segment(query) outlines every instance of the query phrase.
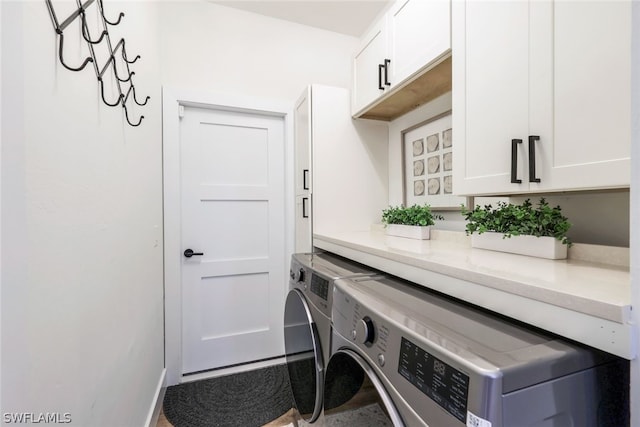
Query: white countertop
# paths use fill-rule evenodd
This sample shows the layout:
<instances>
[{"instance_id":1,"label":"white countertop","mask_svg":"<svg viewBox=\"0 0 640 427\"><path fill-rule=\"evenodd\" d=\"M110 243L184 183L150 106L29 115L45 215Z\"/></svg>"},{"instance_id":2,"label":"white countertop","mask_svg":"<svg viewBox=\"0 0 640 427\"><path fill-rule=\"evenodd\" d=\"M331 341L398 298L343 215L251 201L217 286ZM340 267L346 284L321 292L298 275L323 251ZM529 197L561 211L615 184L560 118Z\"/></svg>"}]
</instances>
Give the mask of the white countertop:
<instances>
[{"instance_id":1,"label":"white countertop","mask_svg":"<svg viewBox=\"0 0 640 427\"><path fill-rule=\"evenodd\" d=\"M446 232L437 233L433 240L420 241L399 237L387 236L381 231L361 231L314 235L314 246L330 251L424 286L604 350L628 358L635 357L635 329L629 323L631 306L630 275L628 268L571 259L565 260L550 260L472 248L464 233Z\"/></svg>"}]
</instances>

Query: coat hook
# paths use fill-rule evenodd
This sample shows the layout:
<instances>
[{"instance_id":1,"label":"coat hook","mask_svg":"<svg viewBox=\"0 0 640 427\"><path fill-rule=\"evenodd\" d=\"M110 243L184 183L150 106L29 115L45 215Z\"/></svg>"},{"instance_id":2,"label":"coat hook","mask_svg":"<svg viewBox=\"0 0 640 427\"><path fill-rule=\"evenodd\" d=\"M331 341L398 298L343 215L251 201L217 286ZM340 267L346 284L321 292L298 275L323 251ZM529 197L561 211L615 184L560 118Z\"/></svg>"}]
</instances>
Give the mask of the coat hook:
<instances>
[{"instance_id":1,"label":"coat hook","mask_svg":"<svg viewBox=\"0 0 640 427\"><path fill-rule=\"evenodd\" d=\"M116 102L112 104L108 102L105 98L104 89L104 83L101 77L99 80L101 88L101 94L103 102L107 105L113 107L118 106L121 102L123 98L123 94L121 93L120 93Z\"/></svg>"},{"instance_id":2,"label":"coat hook","mask_svg":"<svg viewBox=\"0 0 640 427\"><path fill-rule=\"evenodd\" d=\"M127 106L123 104L123 106L125 113L126 119L129 125L135 127L139 126L144 118L144 115L141 115L137 123L136 124L132 123L129 119Z\"/></svg>"},{"instance_id":3,"label":"coat hook","mask_svg":"<svg viewBox=\"0 0 640 427\"><path fill-rule=\"evenodd\" d=\"M140 103L137 99L136 91L135 90L135 86L133 89L134 100L137 105L142 106L146 105L149 100L150 100L150 96L146 96L144 102Z\"/></svg>"},{"instance_id":4,"label":"coat hook","mask_svg":"<svg viewBox=\"0 0 640 427\"><path fill-rule=\"evenodd\" d=\"M146 96L144 102L140 103L141 102L138 102L135 90L135 87L133 91L134 96L134 100L137 105L142 106L146 105L149 100L150 100L150 96Z\"/></svg>"},{"instance_id":5,"label":"coat hook","mask_svg":"<svg viewBox=\"0 0 640 427\"><path fill-rule=\"evenodd\" d=\"M85 40L87 42L91 44L99 44L102 40L108 33L105 31L103 31L98 39L94 41L90 39L88 32L84 27L83 30L83 37Z\"/></svg>"},{"instance_id":6,"label":"coat hook","mask_svg":"<svg viewBox=\"0 0 640 427\"><path fill-rule=\"evenodd\" d=\"M115 65L115 60L113 65L116 78L121 82L129 82L131 79L134 74L135 76L135 72L129 72L129 74L127 78L125 79L120 78L117 69Z\"/></svg>"},{"instance_id":7,"label":"coat hook","mask_svg":"<svg viewBox=\"0 0 640 427\"><path fill-rule=\"evenodd\" d=\"M123 38L122 55L122 56L125 62L129 64L133 64L134 63L139 59L142 57L140 55L137 55L134 59L130 61L128 58L124 44L124 40Z\"/></svg>"},{"instance_id":8,"label":"coat hook","mask_svg":"<svg viewBox=\"0 0 640 427\"><path fill-rule=\"evenodd\" d=\"M86 42L92 44L99 44L108 33L104 29L101 34L97 40L91 40L89 33L85 12L86 8L85 6L81 4L81 0L76 0L78 6L78 10L82 21L82 35Z\"/></svg>"},{"instance_id":9,"label":"coat hook","mask_svg":"<svg viewBox=\"0 0 640 427\"><path fill-rule=\"evenodd\" d=\"M63 53L64 36L62 30L57 29L56 31L59 37L59 46L58 53L59 59L62 65L66 68L72 71L81 71L86 67L88 63L93 62L93 58L87 57L84 61L80 66L76 68L70 66L66 64L63 58Z\"/></svg>"},{"instance_id":10,"label":"coat hook","mask_svg":"<svg viewBox=\"0 0 640 427\"><path fill-rule=\"evenodd\" d=\"M102 0L98 0L98 1L100 8L100 12L103 19L106 23L113 26L118 25L121 21L121 19L126 15L122 12L120 12L118 17L116 21L114 22L109 21L105 16L104 11Z\"/></svg>"},{"instance_id":11,"label":"coat hook","mask_svg":"<svg viewBox=\"0 0 640 427\"><path fill-rule=\"evenodd\" d=\"M123 49L123 53L122 53L124 61L128 63L128 64L132 64L136 62L136 61L142 57L140 55L137 55L134 59L130 61L127 57L126 53Z\"/></svg>"},{"instance_id":12,"label":"coat hook","mask_svg":"<svg viewBox=\"0 0 640 427\"><path fill-rule=\"evenodd\" d=\"M73 67L68 65L64 62L63 55L64 36L62 31L82 12L82 6L72 14L61 24L59 22L55 13L51 0L46 0L47 7L54 26L54 30L59 37L59 43L58 54L61 64L66 68L72 71L80 71L84 69L89 62L93 62L93 58L88 56L79 67ZM89 0L84 4L88 6L93 0Z\"/></svg>"},{"instance_id":13,"label":"coat hook","mask_svg":"<svg viewBox=\"0 0 640 427\"><path fill-rule=\"evenodd\" d=\"M97 40L91 40L89 35L89 31L88 31L85 18L83 13L82 17L83 23L82 33L83 37L87 43L94 44L99 44L108 33L107 31L103 31Z\"/></svg>"},{"instance_id":14,"label":"coat hook","mask_svg":"<svg viewBox=\"0 0 640 427\"><path fill-rule=\"evenodd\" d=\"M137 55L133 60L129 60L127 54L126 55L125 39L121 38L119 42L117 43L115 48L113 50L114 55L116 51L120 48L121 48L122 52L122 57L125 62L129 64L133 64L135 62L139 59L140 59L140 55Z\"/></svg>"},{"instance_id":15,"label":"coat hook","mask_svg":"<svg viewBox=\"0 0 640 427\"><path fill-rule=\"evenodd\" d=\"M126 103L131 93L133 93L133 99L136 104L140 106L142 106L146 105L148 101L151 98L147 95L144 101L145 102L140 103L137 99L136 90L135 91L135 86L132 84L129 88L122 104Z\"/></svg>"}]
</instances>

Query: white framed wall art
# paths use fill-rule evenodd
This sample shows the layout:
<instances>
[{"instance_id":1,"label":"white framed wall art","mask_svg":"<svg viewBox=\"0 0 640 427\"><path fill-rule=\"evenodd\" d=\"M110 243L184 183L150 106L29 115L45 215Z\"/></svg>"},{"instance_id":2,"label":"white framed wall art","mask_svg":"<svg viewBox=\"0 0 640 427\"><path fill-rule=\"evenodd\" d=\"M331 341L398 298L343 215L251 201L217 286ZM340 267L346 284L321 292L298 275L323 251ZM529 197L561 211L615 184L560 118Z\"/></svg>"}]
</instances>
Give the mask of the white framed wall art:
<instances>
[{"instance_id":1,"label":"white framed wall art","mask_svg":"<svg viewBox=\"0 0 640 427\"><path fill-rule=\"evenodd\" d=\"M452 127L451 112L449 111L404 131L402 135L404 186L404 202L405 206L428 204L433 208L452 209L457 209L466 202L466 198L454 195L453 183L454 165L452 160L453 134Z\"/></svg>"}]
</instances>

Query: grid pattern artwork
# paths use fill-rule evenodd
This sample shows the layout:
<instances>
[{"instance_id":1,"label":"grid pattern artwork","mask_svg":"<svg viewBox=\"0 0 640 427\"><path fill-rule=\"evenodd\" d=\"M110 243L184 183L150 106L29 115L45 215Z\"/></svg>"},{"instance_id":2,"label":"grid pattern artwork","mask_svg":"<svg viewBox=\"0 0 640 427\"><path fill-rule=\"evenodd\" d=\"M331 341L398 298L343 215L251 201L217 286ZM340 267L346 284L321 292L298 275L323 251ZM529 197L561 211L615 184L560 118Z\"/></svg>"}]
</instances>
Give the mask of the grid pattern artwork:
<instances>
[{"instance_id":1,"label":"grid pattern artwork","mask_svg":"<svg viewBox=\"0 0 640 427\"><path fill-rule=\"evenodd\" d=\"M458 207L464 198L454 196L452 183L454 170L452 149L453 145L451 122L451 114L447 114L404 133L405 204L409 206L415 203L420 204L427 203L434 207Z\"/></svg>"}]
</instances>

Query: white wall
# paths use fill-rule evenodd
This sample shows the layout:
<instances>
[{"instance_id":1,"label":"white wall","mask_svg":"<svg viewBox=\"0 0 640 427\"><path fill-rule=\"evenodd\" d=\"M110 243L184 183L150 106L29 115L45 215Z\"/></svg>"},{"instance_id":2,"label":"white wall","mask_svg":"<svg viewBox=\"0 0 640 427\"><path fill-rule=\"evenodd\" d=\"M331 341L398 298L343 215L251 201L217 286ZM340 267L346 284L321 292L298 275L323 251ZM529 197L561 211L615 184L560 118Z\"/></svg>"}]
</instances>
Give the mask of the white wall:
<instances>
[{"instance_id":1,"label":"white wall","mask_svg":"<svg viewBox=\"0 0 640 427\"><path fill-rule=\"evenodd\" d=\"M351 83L351 62L353 52L358 42L357 38L200 1L161 2L161 42L163 58L162 71L163 84L170 87L202 90L211 92L288 100L293 104L306 86L315 83L348 88Z\"/></svg>"},{"instance_id":2,"label":"white wall","mask_svg":"<svg viewBox=\"0 0 640 427\"><path fill-rule=\"evenodd\" d=\"M115 42L125 35L130 56L140 53L143 58L133 65L138 95L153 97L147 106L132 111L135 120L141 112L146 118L138 128L127 126L121 109L103 105L94 71L90 67L81 72L70 72L59 64L56 54L56 36L44 1L1 2L2 19L2 234L1 238L2 270L2 412L68 412L76 426L141 426L147 420L163 370L162 184L161 163L161 106L157 28L157 4L148 2L105 2L108 17L114 19L121 8L127 13L120 26L110 28ZM65 33L65 56L70 63L79 63L78 48L86 48L75 24ZM61 22L76 3L56 1Z\"/></svg>"}]
</instances>

